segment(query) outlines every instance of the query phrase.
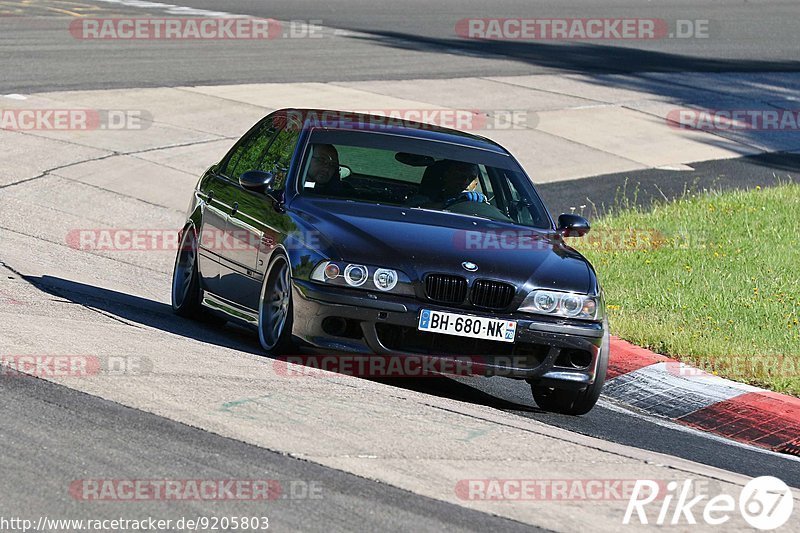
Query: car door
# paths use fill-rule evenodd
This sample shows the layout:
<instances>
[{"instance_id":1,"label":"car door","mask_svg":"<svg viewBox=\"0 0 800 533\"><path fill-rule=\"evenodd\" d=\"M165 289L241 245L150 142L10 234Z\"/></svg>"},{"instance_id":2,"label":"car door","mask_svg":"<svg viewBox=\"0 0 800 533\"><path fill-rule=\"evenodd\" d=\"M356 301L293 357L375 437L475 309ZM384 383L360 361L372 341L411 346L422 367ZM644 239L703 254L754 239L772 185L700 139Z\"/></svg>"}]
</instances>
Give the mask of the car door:
<instances>
[{"instance_id":1,"label":"car door","mask_svg":"<svg viewBox=\"0 0 800 533\"><path fill-rule=\"evenodd\" d=\"M222 252L225 247L224 240L228 217L238 193L238 186L214 170L209 170L202 180L202 184L197 196L204 203L202 222L199 233L198 264L203 286L209 292L217 294L221 291L220 278L220 265Z\"/></svg>"},{"instance_id":2,"label":"car door","mask_svg":"<svg viewBox=\"0 0 800 533\"><path fill-rule=\"evenodd\" d=\"M267 149L279 130L272 118L267 118L244 137L219 176L228 184L231 193L227 207L224 233L218 255L220 275L217 294L226 300L237 302L241 300L240 295L247 291L253 285L249 281L252 277L257 261L257 243L249 242L250 234L249 229L241 227L241 220L237 217L242 191L238 179L245 171L257 169Z\"/></svg>"},{"instance_id":3,"label":"car door","mask_svg":"<svg viewBox=\"0 0 800 533\"><path fill-rule=\"evenodd\" d=\"M237 181L231 178L235 173L236 168L242 160L243 155L250 150L254 142L269 125L262 121L257 124L242 137L219 164L209 169L203 177L197 194L199 199L203 204L203 215L199 235L199 265L204 289L217 295L222 295L223 291L221 280L223 273L228 274L230 269L222 269L221 263L230 260L228 255L232 247L226 233L229 215L234 210L238 197L239 187Z\"/></svg>"},{"instance_id":4,"label":"car door","mask_svg":"<svg viewBox=\"0 0 800 533\"><path fill-rule=\"evenodd\" d=\"M288 217L276 208L274 200L264 194L240 188L237 211L229 216L228 229L237 235L236 242L241 244L236 251L235 258L237 263L245 266L246 270L239 270L224 288L232 301L251 310L258 310L261 284L272 253L290 229ZM256 166L247 170L260 170L274 173L273 194L282 196L291 161L300 135L296 128L287 128L279 131L272 140Z\"/></svg>"}]
</instances>

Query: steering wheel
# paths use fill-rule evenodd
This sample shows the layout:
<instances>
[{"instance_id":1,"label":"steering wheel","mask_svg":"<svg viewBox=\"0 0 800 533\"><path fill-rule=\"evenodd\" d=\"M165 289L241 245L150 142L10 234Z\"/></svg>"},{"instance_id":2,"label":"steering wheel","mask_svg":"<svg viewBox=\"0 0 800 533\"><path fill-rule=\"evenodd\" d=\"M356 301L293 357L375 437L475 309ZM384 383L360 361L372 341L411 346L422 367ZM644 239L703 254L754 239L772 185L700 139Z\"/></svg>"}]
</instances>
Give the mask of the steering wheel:
<instances>
[{"instance_id":1,"label":"steering wheel","mask_svg":"<svg viewBox=\"0 0 800 533\"><path fill-rule=\"evenodd\" d=\"M464 191L457 196L449 199L444 202L443 209L447 209L457 204L466 202L489 203L488 199L483 193L472 191Z\"/></svg>"}]
</instances>

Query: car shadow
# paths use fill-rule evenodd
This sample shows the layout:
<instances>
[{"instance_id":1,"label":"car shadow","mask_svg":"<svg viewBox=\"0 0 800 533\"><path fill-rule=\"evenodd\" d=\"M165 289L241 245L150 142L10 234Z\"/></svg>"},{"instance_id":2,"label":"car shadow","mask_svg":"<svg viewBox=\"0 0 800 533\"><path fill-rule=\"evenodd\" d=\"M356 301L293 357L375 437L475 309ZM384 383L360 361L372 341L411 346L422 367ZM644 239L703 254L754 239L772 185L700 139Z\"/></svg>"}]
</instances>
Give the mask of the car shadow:
<instances>
[{"instance_id":1,"label":"car shadow","mask_svg":"<svg viewBox=\"0 0 800 533\"><path fill-rule=\"evenodd\" d=\"M765 60L714 58L679 54L650 49L582 42L553 43L536 41L481 39L429 36L392 31L353 27L349 28L359 33L348 37L355 40L368 41L385 47L431 53L443 53L514 61L535 66L570 72L603 74L614 73L665 72L800 72L800 60Z\"/></svg>"},{"instance_id":2,"label":"car shadow","mask_svg":"<svg viewBox=\"0 0 800 533\"><path fill-rule=\"evenodd\" d=\"M44 292L114 317L146 326L191 339L264 357L265 362L275 359L264 354L253 331L229 322L224 326L216 326L186 319L173 314L171 305L105 288L46 275L40 277L26 276L22 278ZM447 377L427 378L364 378L399 388L504 410L526 411L537 412L534 408L498 397L476 388ZM476 380L486 380L491 378L475 377Z\"/></svg>"},{"instance_id":3,"label":"car shadow","mask_svg":"<svg viewBox=\"0 0 800 533\"><path fill-rule=\"evenodd\" d=\"M500 379L476 376L468 378L476 380L473 386L467 384L448 377L405 379L401 378L374 380L396 387L450 399L484 406L506 411L520 411L536 413L545 413L541 409L518 403L486 392L480 385L484 384L487 380Z\"/></svg>"},{"instance_id":4,"label":"car shadow","mask_svg":"<svg viewBox=\"0 0 800 533\"><path fill-rule=\"evenodd\" d=\"M25 280L44 292L114 317L203 342L237 350L252 354L262 354L257 338L245 328L229 323L224 326L218 326L185 319L174 314L170 305L126 293L51 276L44 275L40 277L20 276Z\"/></svg>"}]
</instances>

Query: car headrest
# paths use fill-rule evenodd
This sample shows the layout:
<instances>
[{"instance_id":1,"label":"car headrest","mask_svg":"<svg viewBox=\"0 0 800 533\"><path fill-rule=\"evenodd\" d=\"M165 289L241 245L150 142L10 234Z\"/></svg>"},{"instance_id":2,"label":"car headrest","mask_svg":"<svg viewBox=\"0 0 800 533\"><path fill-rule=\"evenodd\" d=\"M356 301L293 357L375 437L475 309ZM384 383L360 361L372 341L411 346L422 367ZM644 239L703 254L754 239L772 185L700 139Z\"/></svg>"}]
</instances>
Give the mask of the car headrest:
<instances>
[{"instance_id":1,"label":"car headrest","mask_svg":"<svg viewBox=\"0 0 800 533\"><path fill-rule=\"evenodd\" d=\"M443 159L428 166L424 172L422 179L419 186L418 193L427 196L432 199L436 199L439 196L441 188L441 179L451 162L451 160Z\"/></svg>"}]
</instances>

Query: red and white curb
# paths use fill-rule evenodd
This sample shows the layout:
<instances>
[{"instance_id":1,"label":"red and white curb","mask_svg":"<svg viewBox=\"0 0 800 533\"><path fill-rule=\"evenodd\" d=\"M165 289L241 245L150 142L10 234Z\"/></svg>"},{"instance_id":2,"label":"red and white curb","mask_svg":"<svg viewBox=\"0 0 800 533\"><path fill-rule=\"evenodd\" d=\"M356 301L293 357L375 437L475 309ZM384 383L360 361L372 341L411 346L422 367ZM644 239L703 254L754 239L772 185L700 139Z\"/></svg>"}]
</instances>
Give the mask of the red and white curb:
<instances>
[{"instance_id":1,"label":"red and white curb","mask_svg":"<svg viewBox=\"0 0 800 533\"><path fill-rule=\"evenodd\" d=\"M612 336L608 377L603 391L606 396L643 411L663 417L684 425L740 442L784 453L800 456L800 399L718 377Z\"/></svg>"}]
</instances>

